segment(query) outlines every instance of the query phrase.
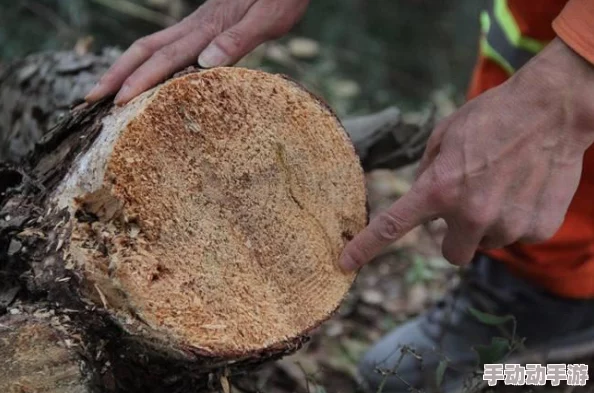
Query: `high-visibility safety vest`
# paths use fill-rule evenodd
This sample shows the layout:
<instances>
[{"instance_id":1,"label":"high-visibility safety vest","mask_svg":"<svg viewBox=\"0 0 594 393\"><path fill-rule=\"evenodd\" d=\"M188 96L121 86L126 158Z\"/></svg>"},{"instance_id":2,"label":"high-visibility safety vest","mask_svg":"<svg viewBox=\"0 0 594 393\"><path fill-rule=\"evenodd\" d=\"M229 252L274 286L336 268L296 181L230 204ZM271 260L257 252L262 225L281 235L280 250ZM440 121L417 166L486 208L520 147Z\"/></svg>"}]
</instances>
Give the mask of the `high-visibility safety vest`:
<instances>
[{"instance_id":1,"label":"high-visibility safety vest","mask_svg":"<svg viewBox=\"0 0 594 393\"><path fill-rule=\"evenodd\" d=\"M525 64L536 54L547 45L549 41L540 41L522 34L518 25L508 6L508 0L490 0L489 8L481 13L481 25L482 33L480 47L482 55L491 60L497 64L510 74L512 74Z\"/></svg>"}]
</instances>

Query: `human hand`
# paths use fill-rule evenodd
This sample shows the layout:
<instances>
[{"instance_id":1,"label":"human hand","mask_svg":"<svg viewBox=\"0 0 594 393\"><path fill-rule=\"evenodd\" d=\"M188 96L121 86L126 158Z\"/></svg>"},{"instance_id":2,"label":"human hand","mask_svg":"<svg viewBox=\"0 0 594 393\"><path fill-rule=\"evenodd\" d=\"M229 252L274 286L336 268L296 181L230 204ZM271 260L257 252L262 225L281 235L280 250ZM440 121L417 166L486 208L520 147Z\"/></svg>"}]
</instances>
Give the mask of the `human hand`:
<instances>
[{"instance_id":1,"label":"human hand","mask_svg":"<svg viewBox=\"0 0 594 393\"><path fill-rule=\"evenodd\" d=\"M506 83L469 102L437 126L430 139L420 166L417 178L410 191L377 217L345 247L340 262L344 270L354 270L369 262L383 247L398 239L415 227L437 217L445 219L448 227L442 248L444 258L457 265L469 263L478 247L497 248L519 241L538 242L552 237L562 223L580 179L584 152L594 141L594 67L576 54L560 40L556 39Z\"/></svg>"},{"instance_id":2,"label":"human hand","mask_svg":"<svg viewBox=\"0 0 594 393\"><path fill-rule=\"evenodd\" d=\"M209 0L190 15L175 25L156 33L137 40L112 66L85 98L89 102L94 102L106 96L118 92L115 100L115 104L123 104L178 71L197 62L204 68L233 64L257 46L267 40L279 37L289 31L305 12L309 0Z\"/></svg>"}]
</instances>

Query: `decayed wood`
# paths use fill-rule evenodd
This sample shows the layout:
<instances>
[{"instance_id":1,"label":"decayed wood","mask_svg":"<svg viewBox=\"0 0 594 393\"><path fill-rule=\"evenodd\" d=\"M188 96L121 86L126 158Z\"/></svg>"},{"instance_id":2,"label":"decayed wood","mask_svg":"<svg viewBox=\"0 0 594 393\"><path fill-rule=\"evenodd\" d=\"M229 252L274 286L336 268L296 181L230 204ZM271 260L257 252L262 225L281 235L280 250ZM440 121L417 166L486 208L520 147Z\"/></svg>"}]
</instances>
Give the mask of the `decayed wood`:
<instances>
[{"instance_id":1,"label":"decayed wood","mask_svg":"<svg viewBox=\"0 0 594 393\"><path fill-rule=\"evenodd\" d=\"M0 164L0 251L0 298L4 298L3 313L10 307L11 313L3 317L0 335L6 346L2 349L9 372L0 375L0 386L8 386L9 391L24 392L31 386L42 391L59 391L66 384L76 391L103 392L116 391L113 382L113 378L107 378L105 383L90 384L102 373L94 372L93 363L102 368L110 362L100 353L101 337L86 341L82 322L87 309L69 293L69 280L59 268L60 255L59 238L60 228L64 223L64 214L46 209L45 202L49 191L66 172L78 149L88 145L99 129L90 125L93 117L106 111L108 104L104 103L82 111L76 111L67 116L62 126L56 127L41 140L36 151L27 162L18 167L8 164ZM39 367L47 367L44 351L53 351L62 361L54 367L56 373L62 372L69 377L64 380L53 380L49 377L45 382L40 378L31 380L27 362L28 358L39 358ZM10 345L14 337L27 337L38 332L39 345L30 341L27 348L23 342L17 347ZM75 364L88 367L78 374L74 373ZM59 349L68 342L77 348ZM20 313L12 316L12 310L16 310ZM104 375L110 374L106 367ZM88 363L84 359L94 359Z\"/></svg>"},{"instance_id":2,"label":"decayed wood","mask_svg":"<svg viewBox=\"0 0 594 393\"><path fill-rule=\"evenodd\" d=\"M224 376L243 372L267 360L277 358L298 349L307 338L305 329L302 335L243 353L235 351L217 353L210 350L206 351L155 332L143 321L142 316L130 310L129 318L136 319L134 323L124 322L114 314L111 295L94 282L94 296L89 296L88 281L83 271L72 265L71 233L73 220L80 223L97 221L96 212L78 211L53 204L55 193L65 176L97 139L104 126L102 121L111 109L111 102L105 101L89 107L83 105L69 113L66 119L42 138L31 155L18 167L8 164L0 165L0 255L3 286L12 293L20 289L17 301L27 306L33 306L32 299L43 299L52 312L69 320L69 329L63 338L69 342L79 342L78 349L85 365L84 381L94 381L84 386L92 391L192 392L218 387ZM348 231L361 230L364 220ZM4 376L4 383L9 385L13 374ZM287 158L281 149L280 155L281 165ZM364 197L360 203L364 219ZM358 188L363 191L362 176ZM99 168L88 168L90 172Z\"/></svg>"}]
</instances>

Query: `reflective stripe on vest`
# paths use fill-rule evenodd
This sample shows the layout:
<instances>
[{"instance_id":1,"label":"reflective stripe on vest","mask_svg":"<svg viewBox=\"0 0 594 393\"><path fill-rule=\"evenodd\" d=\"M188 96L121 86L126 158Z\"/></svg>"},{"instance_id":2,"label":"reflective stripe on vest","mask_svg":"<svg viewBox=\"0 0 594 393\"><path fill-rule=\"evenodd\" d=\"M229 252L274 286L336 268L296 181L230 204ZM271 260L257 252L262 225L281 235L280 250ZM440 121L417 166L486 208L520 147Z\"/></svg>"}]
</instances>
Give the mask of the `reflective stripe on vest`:
<instances>
[{"instance_id":1,"label":"reflective stripe on vest","mask_svg":"<svg viewBox=\"0 0 594 393\"><path fill-rule=\"evenodd\" d=\"M519 27L507 4L507 0L491 0L491 4L488 10L481 12L481 18L482 36L480 45L482 55L490 59L499 65L508 73L512 74L526 63L537 53L546 46L547 42L541 41L522 35Z\"/></svg>"}]
</instances>

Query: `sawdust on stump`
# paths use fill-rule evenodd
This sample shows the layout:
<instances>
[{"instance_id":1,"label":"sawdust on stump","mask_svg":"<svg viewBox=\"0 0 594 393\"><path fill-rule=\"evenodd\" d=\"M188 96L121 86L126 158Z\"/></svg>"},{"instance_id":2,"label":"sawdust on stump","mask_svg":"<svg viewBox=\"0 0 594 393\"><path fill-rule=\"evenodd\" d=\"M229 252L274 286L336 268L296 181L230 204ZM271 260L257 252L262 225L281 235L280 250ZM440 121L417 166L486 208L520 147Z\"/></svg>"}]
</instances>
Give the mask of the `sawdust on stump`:
<instances>
[{"instance_id":1,"label":"sawdust on stump","mask_svg":"<svg viewBox=\"0 0 594 393\"><path fill-rule=\"evenodd\" d=\"M354 274L343 273L336 264L344 244L366 225L365 189L363 175L357 156L338 119L324 104L297 84L281 76L238 68L221 68L177 77L138 97L124 108L114 109L103 121L103 130L89 150L79 158L54 194L54 201L72 211L66 261L69 268L83 273L83 293L98 305L107 309L126 330L144 336L157 337L178 348L187 348L225 358L242 358L263 350L283 348L327 319L340 303L353 282Z\"/></svg>"}]
</instances>

